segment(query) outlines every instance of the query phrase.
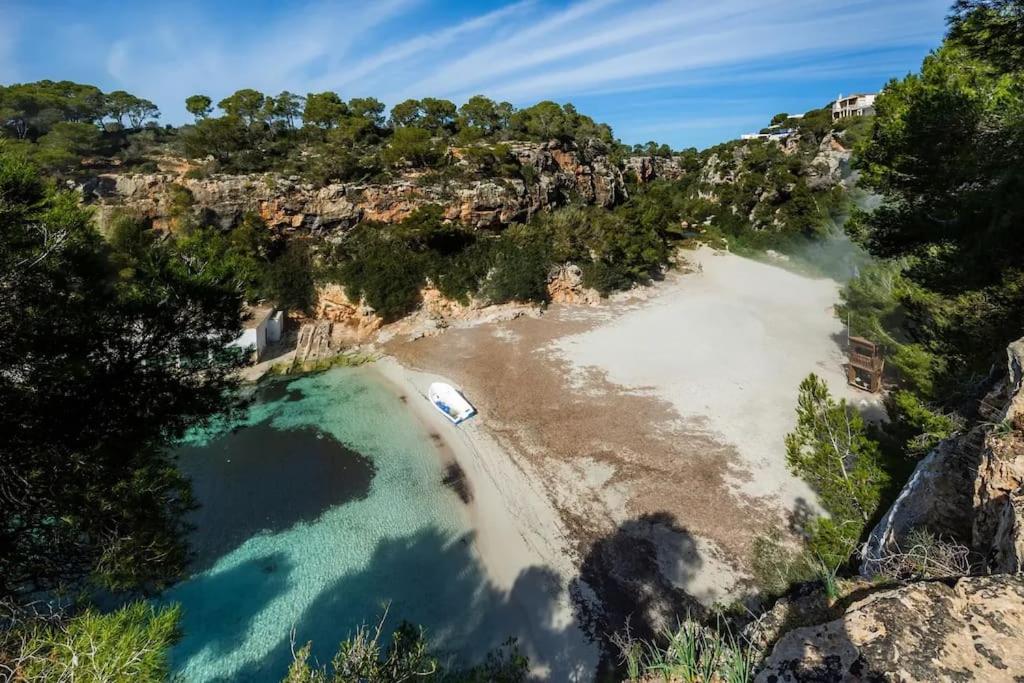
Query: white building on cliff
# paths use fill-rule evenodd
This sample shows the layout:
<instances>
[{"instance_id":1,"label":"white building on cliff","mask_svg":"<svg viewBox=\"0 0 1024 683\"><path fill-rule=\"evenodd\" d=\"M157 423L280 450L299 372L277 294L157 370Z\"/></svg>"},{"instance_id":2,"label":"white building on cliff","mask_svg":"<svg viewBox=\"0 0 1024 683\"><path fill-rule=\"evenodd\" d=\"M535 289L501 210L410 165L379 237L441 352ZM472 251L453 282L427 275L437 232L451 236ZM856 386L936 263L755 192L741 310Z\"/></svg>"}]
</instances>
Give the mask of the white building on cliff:
<instances>
[{"instance_id":1,"label":"white building on cliff","mask_svg":"<svg viewBox=\"0 0 1024 683\"><path fill-rule=\"evenodd\" d=\"M874 113L874 104L878 94L865 94L854 94L844 97L840 94L836 101L832 104L832 116L833 120L839 120L853 116L860 116Z\"/></svg>"}]
</instances>

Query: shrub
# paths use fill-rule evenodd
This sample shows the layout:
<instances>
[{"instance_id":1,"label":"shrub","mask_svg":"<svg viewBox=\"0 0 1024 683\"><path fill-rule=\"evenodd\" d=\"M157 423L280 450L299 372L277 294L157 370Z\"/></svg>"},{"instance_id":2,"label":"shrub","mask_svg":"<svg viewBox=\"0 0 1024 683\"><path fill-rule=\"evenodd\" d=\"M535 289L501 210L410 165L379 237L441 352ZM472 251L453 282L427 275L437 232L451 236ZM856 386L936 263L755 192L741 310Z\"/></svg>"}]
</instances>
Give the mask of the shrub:
<instances>
[{"instance_id":1,"label":"shrub","mask_svg":"<svg viewBox=\"0 0 1024 683\"><path fill-rule=\"evenodd\" d=\"M339 246L340 262L337 267L337 274L348 291L355 297L361 297L385 320L394 320L412 311L419 302L420 291L424 278L423 259L415 253L397 236L388 234L380 224L364 223L355 229Z\"/></svg>"},{"instance_id":2,"label":"shrub","mask_svg":"<svg viewBox=\"0 0 1024 683\"><path fill-rule=\"evenodd\" d=\"M880 463L880 451L877 443L868 438L863 418L843 400L836 402L821 379L812 373L800 385L797 412L797 428L786 437L787 463L791 471L805 480L815 491L830 517L815 519L810 528L810 548L829 566L845 563L856 546L865 527L877 508L888 478Z\"/></svg>"},{"instance_id":3,"label":"shrub","mask_svg":"<svg viewBox=\"0 0 1024 683\"><path fill-rule=\"evenodd\" d=\"M169 649L179 638L180 609L176 606L159 608L143 602L136 602L113 612L104 614L92 609L67 617L60 615L45 617L16 610L4 615L7 628L0 630L0 674L13 673L13 680L36 681L81 681L85 683L155 683L168 680L170 674Z\"/></svg>"},{"instance_id":4,"label":"shrub","mask_svg":"<svg viewBox=\"0 0 1024 683\"><path fill-rule=\"evenodd\" d=\"M534 231L514 228L510 228L499 238L494 246L492 259L493 267L488 276L483 288L488 299L496 303L511 301L530 301L543 302L547 300L547 278L551 263L549 245Z\"/></svg>"}]
</instances>

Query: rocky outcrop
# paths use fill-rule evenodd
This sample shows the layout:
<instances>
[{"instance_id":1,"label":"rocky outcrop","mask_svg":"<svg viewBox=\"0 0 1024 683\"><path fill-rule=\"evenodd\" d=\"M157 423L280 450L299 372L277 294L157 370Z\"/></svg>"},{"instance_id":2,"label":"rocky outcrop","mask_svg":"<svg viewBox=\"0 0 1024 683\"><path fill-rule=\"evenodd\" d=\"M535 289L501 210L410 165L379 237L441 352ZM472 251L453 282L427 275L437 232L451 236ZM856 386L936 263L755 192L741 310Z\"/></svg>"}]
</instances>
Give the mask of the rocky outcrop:
<instances>
[{"instance_id":1,"label":"rocky outcrop","mask_svg":"<svg viewBox=\"0 0 1024 683\"><path fill-rule=\"evenodd\" d=\"M352 301L340 285L330 284L318 288L317 295L316 319L332 322L331 338L339 346L358 344L368 341L383 326L383 320L368 306L361 302Z\"/></svg>"},{"instance_id":2,"label":"rocky outcrop","mask_svg":"<svg viewBox=\"0 0 1024 683\"><path fill-rule=\"evenodd\" d=\"M634 156L626 159L624 163L625 172L633 174L637 182L643 184L657 179L672 180L682 179L685 173L676 158L649 156Z\"/></svg>"},{"instance_id":3,"label":"rocky outcrop","mask_svg":"<svg viewBox=\"0 0 1024 683\"><path fill-rule=\"evenodd\" d=\"M551 303L558 303L596 305L600 302L601 297L599 291L584 286L583 282L582 269L574 264L566 263L553 269L548 278L547 289Z\"/></svg>"},{"instance_id":4,"label":"rocky outcrop","mask_svg":"<svg viewBox=\"0 0 1024 683\"><path fill-rule=\"evenodd\" d=\"M759 683L782 683L794 681L880 681L927 682L944 680L1009 681L1020 680L1024 649L1024 583L1018 577L1004 576L959 578L952 586L939 582L922 582L875 593L849 606L841 617L823 624L795 629L780 638L755 680Z\"/></svg>"},{"instance_id":5,"label":"rocky outcrop","mask_svg":"<svg viewBox=\"0 0 1024 683\"><path fill-rule=\"evenodd\" d=\"M842 183L850 174L850 165L851 151L845 147L830 131L823 138L815 155L808 166L806 185L812 189L826 189Z\"/></svg>"},{"instance_id":6,"label":"rocky outcrop","mask_svg":"<svg viewBox=\"0 0 1024 683\"><path fill-rule=\"evenodd\" d=\"M1021 572L1022 504L1024 493L1024 397L1022 390L1024 371L1024 340L1019 340L1008 347L1007 381L994 388L981 403L984 422L964 433L943 441L920 463L894 503L871 534L864 550L863 574L870 575L877 570L879 559L898 548L913 529L922 528L971 548L982 570Z\"/></svg>"},{"instance_id":7,"label":"rocky outcrop","mask_svg":"<svg viewBox=\"0 0 1024 683\"><path fill-rule=\"evenodd\" d=\"M555 142L543 143L518 142L507 145L522 165L531 169L529 183L519 178L491 178L436 181L428 174L412 171L386 183L335 183L320 188L297 178L272 174L250 175L214 175L203 179L172 171L143 174L100 173L80 187L85 202L96 205L101 225L106 224L113 213L124 210L152 220L157 227L169 227L176 211L180 211L183 190L191 198L192 210L224 228L236 224L246 212L256 212L272 227L285 230L307 230L320 233L341 232L364 220L395 223L426 204L442 205L446 216L479 228L499 227L515 221L524 221L537 212L551 209L573 198L607 208L627 198L621 171L597 147L578 147Z\"/></svg>"}]
</instances>

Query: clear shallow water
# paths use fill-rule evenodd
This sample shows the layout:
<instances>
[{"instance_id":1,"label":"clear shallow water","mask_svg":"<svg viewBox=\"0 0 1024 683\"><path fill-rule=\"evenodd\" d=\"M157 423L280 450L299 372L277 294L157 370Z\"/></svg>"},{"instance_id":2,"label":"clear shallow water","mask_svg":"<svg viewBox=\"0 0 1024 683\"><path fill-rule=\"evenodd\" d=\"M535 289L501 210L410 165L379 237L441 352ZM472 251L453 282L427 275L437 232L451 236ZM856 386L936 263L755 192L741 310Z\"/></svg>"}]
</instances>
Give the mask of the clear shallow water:
<instances>
[{"instance_id":1,"label":"clear shallow water","mask_svg":"<svg viewBox=\"0 0 1024 683\"><path fill-rule=\"evenodd\" d=\"M191 435L181 450L181 465L192 477L201 508L194 516L195 575L167 592L162 599L182 603L184 638L172 653L173 663L186 681L280 681L289 665L291 629L298 644L313 640L315 658L327 663L341 638L359 623L375 621L389 600L392 627L402 618L426 625L435 644L454 653L475 654L507 638L513 599L490 588L470 548L472 540L464 508L457 495L442 484L444 469L436 454L437 442L409 412L392 387L364 368L344 368L262 387L247 417L227 428Z\"/></svg>"}]
</instances>

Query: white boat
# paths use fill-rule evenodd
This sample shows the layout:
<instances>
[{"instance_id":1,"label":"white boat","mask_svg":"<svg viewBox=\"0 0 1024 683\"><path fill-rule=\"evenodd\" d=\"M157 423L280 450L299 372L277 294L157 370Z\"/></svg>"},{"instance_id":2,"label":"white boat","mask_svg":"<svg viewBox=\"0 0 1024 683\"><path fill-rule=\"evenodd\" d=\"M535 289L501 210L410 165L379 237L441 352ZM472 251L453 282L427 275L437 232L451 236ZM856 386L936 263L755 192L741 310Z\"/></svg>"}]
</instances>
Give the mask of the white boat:
<instances>
[{"instance_id":1,"label":"white boat","mask_svg":"<svg viewBox=\"0 0 1024 683\"><path fill-rule=\"evenodd\" d=\"M462 395L459 391L447 383L435 382L428 387L428 398L440 412L456 425L477 413L475 409Z\"/></svg>"}]
</instances>

